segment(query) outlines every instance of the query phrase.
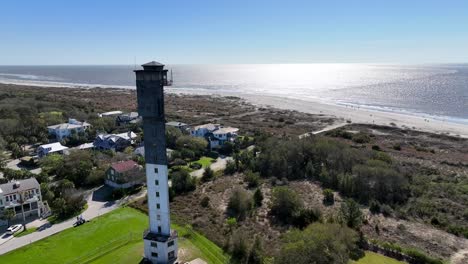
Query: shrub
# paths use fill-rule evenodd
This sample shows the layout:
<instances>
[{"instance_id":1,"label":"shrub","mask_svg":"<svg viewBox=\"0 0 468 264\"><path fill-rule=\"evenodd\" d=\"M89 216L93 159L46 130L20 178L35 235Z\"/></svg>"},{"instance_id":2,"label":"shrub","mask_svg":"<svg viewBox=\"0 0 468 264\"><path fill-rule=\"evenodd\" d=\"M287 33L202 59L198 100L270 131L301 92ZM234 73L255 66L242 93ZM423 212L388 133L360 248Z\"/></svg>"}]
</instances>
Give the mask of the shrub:
<instances>
[{"instance_id":1,"label":"shrub","mask_svg":"<svg viewBox=\"0 0 468 264\"><path fill-rule=\"evenodd\" d=\"M189 167L192 169L197 170L202 168L202 164L201 164L197 162L193 162L191 163L190 163Z\"/></svg>"},{"instance_id":2,"label":"shrub","mask_svg":"<svg viewBox=\"0 0 468 264\"><path fill-rule=\"evenodd\" d=\"M381 210L381 207L379 202L374 200L373 199L370 203L370 205L369 209L372 214L379 214Z\"/></svg>"},{"instance_id":3,"label":"shrub","mask_svg":"<svg viewBox=\"0 0 468 264\"><path fill-rule=\"evenodd\" d=\"M315 208L311 208L313 209L301 209L298 214L294 216L293 223L298 228L302 229L306 227L315 222L319 221L322 217L322 213L319 209Z\"/></svg>"},{"instance_id":4,"label":"shrub","mask_svg":"<svg viewBox=\"0 0 468 264\"><path fill-rule=\"evenodd\" d=\"M299 197L296 192L293 191L287 187L275 187L272 192L272 196L271 213L277 217L281 221L285 223L291 220L294 215L298 214L303 207L303 202Z\"/></svg>"},{"instance_id":5,"label":"shrub","mask_svg":"<svg viewBox=\"0 0 468 264\"><path fill-rule=\"evenodd\" d=\"M359 228L362 222L362 212L361 212L358 204L352 199L347 199L346 201L341 204L340 213L341 221L351 228Z\"/></svg>"},{"instance_id":6,"label":"shrub","mask_svg":"<svg viewBox=\"0 0 468 264\"><path fill-rule=\"evenodd\" d=\"M188 172L184 170L180 170L180 171L173 172L171 175L172 181L172 188L176 194L178 194L195 190L196 186L195 185L195 180Z\"/></svg>"},{"instance_id":7,"label":"shrub","mask_svg":"<svg viewBox=\"0 0 468 264\"><path fill-rule=\"evenodd\" d=\"M224 174L226 175L230 175L234 174L237 170L236 166L234 161L228 160L226 164L226 166L224 170Z\"/></svg>"},{"instance_id":8,"label":"shrub","mask_svg":"<svg viewBox=\"0 0 468 264\"><path fill-rule=\"evenodd\" d=\"M232 217L236 217L236 219L241 220L242 220L249 214L251 209L252 209L252 199L250 194L245 190L239 187L235 189L234 190L229 199L228 205L227 208L228 215Z\"/></svg>"},{"instance_id":9,"label":"shrub","mask_svg":"<svg viewBox=\"0 0 468 264\"><path fill-rule=\"evenodd\" d=\"M286 233L283 238L280 253L275 259L274 263L281 264L307 264L311 263L322 264L328 263L341 264L348 264L351 255L357 255L355 252L359 250L357 246L358 238L356 232L347 227L336 224L328 224L315 223L302 230L294 229ZM326 248L326 254L323 253Z\"/></svg>"},{"instance_id":10,"label":"shrub","mask_svg":"<svg viewBox=\"0 0 468 264\"><path fill-rule=\"evenodd\" d=\"M395 144L393 147L394 150L401 151L401 145L399 144Z\"/></svg>"},{"instance_id":11,"label":"shrub","mask_svg":"<svg viewBox=\"0 0 468 264\"><path fill-rule=\"evenodd\" d=\"M182 166L187 165L187 162L182 159L178 158L176 158L173 162L174 165L177 166Z\"/></svg>"},{"instance_id":12,"label":"shrub","mask_svg":"<svg viewBox=\"0 0 468 264\"><path fill-rule=\"evenodd\" d=\"M334 195L333 190L329 189L324 189L323 192L324 197L323 202L325 204L330 205L334 204Z\"/></svg>"},{"instance_id":13,"label":"shrub","mask_svg":"<svg viewBox=\"0 0 468 264\"><path fill-rule=\"evenodd\" d=\"M381 207L381 213L386 217L388 217L392 215L393 214L393 210L389 205L385 204L384 203Z\"/></svg>"},{"instance_id":14,"label":"shrub","mask_svg":"<svg viewBox=\"0 0 468 264\"><path fill-rule=\"evenodd\" d=\"M259 185L260 177L258 173L255 173L251 171L247 171L245 174L244 179L248 184L248 187L251 188L257 187Z\"/></svg>"},{"instance_id":15,"label":"shrub","mask_svg":"<svg viewBox=\"0 0 468 264\"><path fill-rule=\"evenodd\" d=\"M373 145L372 148L372 150L378 151L382 151L381 150L380 146L376 145Z\"/></svg>"},{"instance_id":16,"label":"shrub","mask_svg":"<svg viewBox=\"0 0 468 264\"><path fill-rule=\"evenodd\" d=\"M361 144L368 143L370 142L370 136L362 132L358 132L360 133L355 134L352 136L352 140L353 142Z\"/></svg>"},{"instance_id":17,"label":"shrub","mask_svg":"<svg viewBox=\"0 0 468 264\"><path fill-rule=\"evenodd\" d=\"M209 167L206 167L204 171L201 179L204 183L205 182L212 180L214 178L214 174L213 170Z\"/></svg>"},{"instance_id":18,"label":"shrub","mask_svg":"<svg viewBox=\"0 0 468 264\"><path fill-rule=\"evenodd\" d=\"M262 205L263 199L264 198L262 193L259 187L255 192L253 198L254 200L254 204L256 207L260 207Z\"/></svg>"},{"instance_id":19,"label":"shrub","mask_svg":"<svg viewBox=\"0 0 468 264\"><path fill-rule=\"evenodd\" d=\"M208 152L206 156L207 156L213 159L217 159L219 156L219 154L217 152L211 151L209 152Z\"/></svg>"},{"instance_id":20,"label":"shrub","mask_svg":"<svg viewBox=\"0 0 468 264\"><path fill-rule=\"evenodd\" d=\"M201 206L205 208L209 206L210 198L208 196L204 196L206 197L203 197L200 203Z\"/></svg>"}]
</instances>

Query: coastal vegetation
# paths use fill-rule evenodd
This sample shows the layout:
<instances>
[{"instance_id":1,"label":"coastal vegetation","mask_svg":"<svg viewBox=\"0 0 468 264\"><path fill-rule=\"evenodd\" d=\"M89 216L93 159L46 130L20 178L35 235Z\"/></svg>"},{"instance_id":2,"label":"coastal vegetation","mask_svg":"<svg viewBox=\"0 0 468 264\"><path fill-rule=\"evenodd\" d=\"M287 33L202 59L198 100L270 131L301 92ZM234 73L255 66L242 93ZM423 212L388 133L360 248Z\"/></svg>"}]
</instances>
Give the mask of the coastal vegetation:
<instances>
[{"instance_id":1,"label":"coastal vegetation","mask_svg":"<svg viewBox=\"0 0 468 264\"><path fill-rule=\"evenodd\" d=\"M337 256L324 256L325 261L336 258L355 259L362 255L363 241L417 259L424 263L440 263L462 248L467 229L466 196L465 186L468 182L466 154L468 144L465 139L408 130L395 127L349 124L322 134L296 137L304 133L320 129L328 123L329 119L292 111L254 107L236 98L210 98L195 96L168 95L167 113L169 118L192 124L217 122L238 127L246 134L218 152L232 156L223 173L206 170L200 179L191 176L189 172L208 166L219 154L208 150L206 140L195 139L176 129L168 128L166 132L168 147L174 150L169 160L172 185L170 192L172 219L183 226L189 225L227 252L239 263L270 263L278 261L289 254L313 252L337 227L352 238L333 245L343 249ZM72 151L69 156L50 155L40 162L42 173L35 176L41 184L42 194L58 215L64 218L80 212L84 207L80 193L103 183L106 166L113 161L132 159L144 165L144 158L133 155L133 147L121 153L102 151ZM58 123L72 116L89 121L98 131L117 132L121 130L109 119L97 119L96 112L119 109L134 109L134 93L128 92L95 90L91 92L54 90L50 93L28 88L15 96L26 98L38 96L55 107L45 114L42 110L33 112L35 118ZM3 133L0 145L15 157L12 147L21 151L18 156L27 154L34 141L12 138ZM295 241L288 235L313 228L325 233L323 241L317 241L298 236ZM6 180L33 177L30 171L2 168ZM385 257L367 252L365 257L354 261L361 264ZM65 104L70 100L77 101L76 110L60 109L58 102ZM132 206L144 210L146 204L143 198ZM139 248L131 243L121 248L134 252ZM131 127L133 131L144 137L139 127ZM89 141L93 135L92 129L86 136ZM63 142L71 146L78 142ZM9 146L13 140L18 146Z\"/></svg>"}]
</instances>

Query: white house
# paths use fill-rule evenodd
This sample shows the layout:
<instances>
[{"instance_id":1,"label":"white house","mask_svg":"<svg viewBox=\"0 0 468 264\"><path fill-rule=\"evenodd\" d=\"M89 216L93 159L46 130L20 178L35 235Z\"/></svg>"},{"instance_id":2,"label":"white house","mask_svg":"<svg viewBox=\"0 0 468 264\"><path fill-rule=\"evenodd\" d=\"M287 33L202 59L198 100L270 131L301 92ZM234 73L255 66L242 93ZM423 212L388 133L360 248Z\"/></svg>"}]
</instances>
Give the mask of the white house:
<instances>
[{"instance_id":1,"label":"white house","mask_svg":"<svg viewBox=\"0 0 468 264\"><path fill-rule=\"evenodd\" d=\"M14 219L19 219L23 217L23 211L26 218L31 216L40 217L44 210L40 188L40 183L34 178L27 179L11 182L0 185L0 216L6 209L12 209L15 213ZM0 220L0 225L6 225L7 221Z\"/></svg>"},{"instance_id":2,"label":"white house","mask_svg":"<svg viewBox=\"0 0 468 264\"><path fill-rule=\"evenodd\" d=\"M37 155L38 153L39 158L41 158L47 155L52 153L63 154L66 149L67 151L68 147L62 145L58 142L54 143L53 143L42 145L40 145L37 150Z\"/></svg>"},{"instance_id":3,"label":"white house","mask_svg":"<svg viewBox=\"0 0 468 264\"><path fill-rule=\"evenodd\" d=\"M225 142L232 141L237 137L238 128L230 127L224 127L218 124L214 124L208 123L210 124L206 124L193 127L190 131L190 134L195 137L203 137L207 139L210 144L210 148L217 148L223 145Z\"/></svg>"},{"instance_id":4,"label":"white house","mask_svg":"<svg viewBox=\"0 0 468 264\"><path fill-rule=\"evenodd\" d=\"M168 122L167 121L166 126L170 127L174 127L177 128L182 131L186 131L189 130L189 126L188 124L176 121L170 121L172 122Z\"/></svg>"},{"instance_id":5,"label":"white house","mask_svg":"<svg viewBox=\"0 0 468 264\"><path fill-rule=\"evenodd\" d=\"M48 126L48 133L51 135L55 135L56 139L60 141L61 140L68 137L74 132L78 133L86 131L91 126L90 124L86 122L82 122L78 121L75 119L70 118L67 123L58 124L56 125Z\"/></svg>"},{"instance_id":6,"label":"white house","mask_svg":"<svg viewBox=\"0 0 468 264\"><path fill-rule=\"evenodd\" d=\"M212 132L218 129L220 126L219 124L215 124L209 123L207 124L196 126L190 129L190 133L192 136L199 137L203 137L207 136L207 134Z\"/></svg>"}]
</instances>

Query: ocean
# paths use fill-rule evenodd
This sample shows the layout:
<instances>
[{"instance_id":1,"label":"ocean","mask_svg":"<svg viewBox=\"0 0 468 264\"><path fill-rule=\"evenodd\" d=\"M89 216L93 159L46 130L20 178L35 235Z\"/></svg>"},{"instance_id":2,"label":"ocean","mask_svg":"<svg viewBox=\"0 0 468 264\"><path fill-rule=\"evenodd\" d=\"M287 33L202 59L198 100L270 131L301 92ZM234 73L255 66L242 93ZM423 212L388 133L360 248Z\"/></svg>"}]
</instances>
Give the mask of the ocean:
<instances>
[{"instance_id":1,"label":"ocean","mask_svg":"<svg viewBox=\"0 0 468 264\"><path fill-rule=\"evenodd\" d=\"M468 64L432 65L399 65L365 64L257 64L237 65L166 65L173 73L174 85L165 89L170 92L201 94L235 95L247 98L251 96L277 97L305 101L352 106L373 109L379 111L387 111L431 117L457 123L468 124ZM73 87L94 87L135 89L134 66L0 66L0 83L20 84L38 86Z\"/></svg>"}]
</instances>

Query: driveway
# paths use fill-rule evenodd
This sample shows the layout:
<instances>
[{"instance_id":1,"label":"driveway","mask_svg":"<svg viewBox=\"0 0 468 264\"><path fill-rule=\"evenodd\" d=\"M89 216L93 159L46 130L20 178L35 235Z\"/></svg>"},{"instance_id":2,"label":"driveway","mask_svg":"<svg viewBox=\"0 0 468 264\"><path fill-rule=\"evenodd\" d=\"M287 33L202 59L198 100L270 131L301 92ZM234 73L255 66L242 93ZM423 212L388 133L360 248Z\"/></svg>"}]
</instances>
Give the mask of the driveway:
<instances>
[{"instance_id":1,"label":"driveway","mask_svg":"<svg viewBox=\"0 0 468 264\"><path fill-rule=\"evenodd\" d=\"M210 168L214 171L224 170L226 166L228 160L232 160L232 157L218 157L217 160L210 165ZM201 178L202 177L205 170L203 167L202 169L196 170L190 173L193 177Z\"/></svg>"},{"instance_id":2,"label":"driveway","mask_svg":"<svg viewBox=\"0 0 468 264\"><path fill-rule=\"evenodd\" d=\"M63 222L53 225L45 221L36 223L42 223L38 226L38 231L21 237L14 237L4 244L0 245L0 255L1 255L34 242L72 227L76 219L72 218ZM141 195L140 193L116 201L105 201L99 193L106 191L104 186L100 188L93 190L87 197L88 208L82 214L83 218L90 220L99 216L107 213L118 208L120 204L127 202Z\"/></svg>"}]
</instances>

